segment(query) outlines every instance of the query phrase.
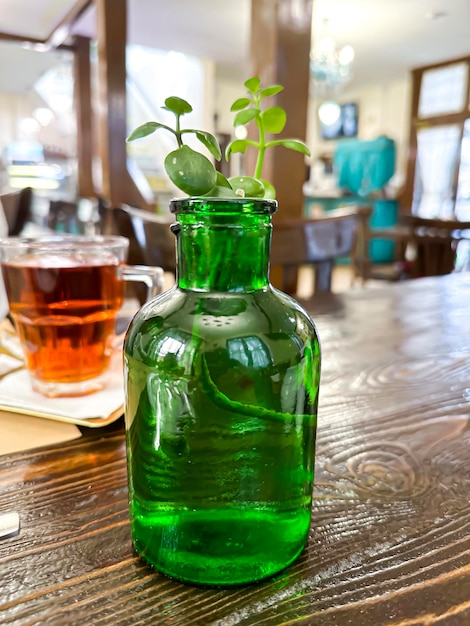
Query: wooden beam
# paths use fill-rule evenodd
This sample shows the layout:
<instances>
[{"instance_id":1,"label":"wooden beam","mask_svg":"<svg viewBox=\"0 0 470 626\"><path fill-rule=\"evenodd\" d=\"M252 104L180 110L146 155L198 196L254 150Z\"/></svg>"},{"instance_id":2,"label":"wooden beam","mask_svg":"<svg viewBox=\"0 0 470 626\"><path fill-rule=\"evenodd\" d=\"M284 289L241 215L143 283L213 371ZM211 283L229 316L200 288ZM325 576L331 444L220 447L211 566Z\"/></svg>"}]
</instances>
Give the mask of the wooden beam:
<instances>
[{"instance_id":1,"label":"wooden beam","mask_svg":"<svg viewBox=\"0 0 470 626\"><path fill-rule=\"evenodd\" d=\"M77 127L77 164L78 172L77 189L79 197L96 197L93 181L92 170L93 156L96 152L94 125L92 106L90 50L90 39L77 36L74 41L74 92Z\"/></svg>"},{"instance_id":2,"label":"wooden beam","mask_svg":"<svg viewBox=\"0 0 470 626\"><path fill-rule=\"evenodd\" d=\"M252 0L251 43L250 55L251 63L251 76L258 76L264 85L276 83L282 84L286 88L271 101L284 108L287 114L287 123L281 137L306 139L309 94L312 0ZM305 155L279 147L267 151L263 177L275 186L279 208L274 220L280 220L304 216L303 184L306 179ZM247 154L247 173L254 171L254 154ZM289 288L291 293L295 292L296 275L293 274ZM279 283L274 269L271 276L272 282Z\"/></svg>"},{"instance_id":3,"label":"wooden beam","mask_svg":"<svg viewBox=\"0 0 470 626\"><path fill-rule=\"evenodd\" d=\"M127 0L95 0L97 15L99 92L99 139L102 173L102 197L112 208L124 203L145 209L154 208L153 199L145 198L128 172L126 143L127 133L126 96L126 55L127 23Z\"/></svg>"},{"instance_id":4,"label":"wooden beam","mask_svg":"<svg viewBox=\"0 0 470 626\"><path fill-rule=\"evenodd\" d=\"M126 67L125 53L126 45L127 4L126 0L96 0L97 25L99 90L99 132L102 176L102 197L115 207L124 201L125 192L123 188L127 178L126 151Z\"/></svg>"},{"instance_id":5,"label":"wooden beam","mask_svg":"<svg viewBox=\"0 0 470 626\"><path fill-rule=\"evenodd\" d=\"M251 57L252 75L260 76L263 84L281 83L285 88L276 98L276 104L284 108L287 114L287 124L281 136L306 140L309 93L309 69L311 30L312 0L301 0L300 12L298 0L253 0L252 6ZM277 219L302 216L304 201L302 187L306 177L305 158L302 154L278 147L267 151L263 177L275 185L280 208Z\"/></svg>"},{"instance_id":6,"label":"wooden beam","mask_svg":"<svg viewBox=\"0 0 470 626\"><path fill-rule=\"evenodd\" d=\"M55 23L46 39L46 43L49 47L54 48L64 43L71 31L73 25L93 3L93 0L77 0L75 3L59 21Z\"/></svg>"},{"instance_id":7,"label":"wooden beam","mask_svg":"<svg viewBox=\"0 0 470 626\"><path fill-rule=\"evenodd\" d=\"M49 32L44 38L40 38L28 35L15 33L0 32L0 40L29 43L43 46L44 50L58 47L64 42L70 32L72 26L79 18L92 4L94 0L77 0L60 19L53 23Z\"/></svg>"},{"instance_id":8,"label":"wooden beam","mask_svg":"<svg viewBox=\"0 0 470 626\"><path fill-rule=\"evenodd\" d=\"M0 31L0 40L5 41L9 41L19 43L28 43L37 45L41 45L41 46L45 44L45 40L37 38L31 36L21 35L10 33Z\"/></svg>"}]
</instances>

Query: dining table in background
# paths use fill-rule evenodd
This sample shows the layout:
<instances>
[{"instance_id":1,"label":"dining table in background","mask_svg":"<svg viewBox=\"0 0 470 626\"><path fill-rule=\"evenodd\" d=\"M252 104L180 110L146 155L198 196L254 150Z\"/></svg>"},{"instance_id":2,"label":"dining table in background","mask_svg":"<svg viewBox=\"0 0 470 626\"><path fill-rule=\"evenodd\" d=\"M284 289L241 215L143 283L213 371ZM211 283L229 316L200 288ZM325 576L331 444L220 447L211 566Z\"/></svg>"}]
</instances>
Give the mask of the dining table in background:
<instances>
[{"instance_id":1,"label":"dining table in background","mask_svg":"<svg viewBox=\"0 0 470 626\"><path fill-rule=\"evenodd\" d=\"M255 585L225 589L198 588L179 583L154 572L132 550L128 518L125 443L122 420L111 427L84 433L80 440L0 457L0 512L18 511L21 525L20 534L0 541L0 624L5 625L131 625L185 626L288 625L470 625L470 272L442 277L419 279L336 295L307 304L319 330L323 353L313 514L308 546L296 562L273 579Z\"/></svg>"}]
</instances>

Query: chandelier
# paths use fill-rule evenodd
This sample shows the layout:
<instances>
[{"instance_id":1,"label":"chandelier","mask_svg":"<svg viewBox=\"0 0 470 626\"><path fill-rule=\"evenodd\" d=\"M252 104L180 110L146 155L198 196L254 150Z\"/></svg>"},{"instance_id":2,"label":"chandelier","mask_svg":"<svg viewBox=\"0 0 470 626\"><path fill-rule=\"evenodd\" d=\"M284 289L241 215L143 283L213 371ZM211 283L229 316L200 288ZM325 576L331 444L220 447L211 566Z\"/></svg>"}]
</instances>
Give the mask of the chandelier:
<instances>
[{"instance_id":1,"label":"chandelier","mask_svg":"<svg viewBox=\"0 0 470 626\"><path fill-rule=\"evenodd\" d=\"M311 54L310 68L314 84L325 89L338 87L350 81L353 75L352 70L354 55L354 50L349 44L338 50L334 40L330 35L326 34L321 36L318 43L314 48ZM327 19L324 22L324 33L327 29Z\"/></svg>"}]
</instances>

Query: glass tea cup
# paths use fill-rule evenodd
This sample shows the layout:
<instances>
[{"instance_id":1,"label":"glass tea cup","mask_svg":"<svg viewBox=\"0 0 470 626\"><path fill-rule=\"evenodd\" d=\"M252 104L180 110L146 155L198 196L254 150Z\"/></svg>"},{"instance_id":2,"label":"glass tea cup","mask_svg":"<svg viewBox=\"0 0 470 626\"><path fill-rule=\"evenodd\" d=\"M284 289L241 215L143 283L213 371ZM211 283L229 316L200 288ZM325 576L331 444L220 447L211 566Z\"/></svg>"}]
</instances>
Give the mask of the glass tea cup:
<instances>
[{"instance_id":1,"label":"glass tea cup","mask_svg":"<svg viewBox=\"0 0 470 626\"><path fill-rule=\"evenodd\" d=\"M65 397L86 395L104 388L108 382L110 360L116 340L116 319L124 300L124 281L140 281L147 285L149 299L161 291L163 275L161 268L125 265L130 240L117 236L76 236L65 235L33 238L14 237L0 240L0 260L10 314L19 336L33 388L44 395L51 397Z\"/></svg>"}]
</instances>

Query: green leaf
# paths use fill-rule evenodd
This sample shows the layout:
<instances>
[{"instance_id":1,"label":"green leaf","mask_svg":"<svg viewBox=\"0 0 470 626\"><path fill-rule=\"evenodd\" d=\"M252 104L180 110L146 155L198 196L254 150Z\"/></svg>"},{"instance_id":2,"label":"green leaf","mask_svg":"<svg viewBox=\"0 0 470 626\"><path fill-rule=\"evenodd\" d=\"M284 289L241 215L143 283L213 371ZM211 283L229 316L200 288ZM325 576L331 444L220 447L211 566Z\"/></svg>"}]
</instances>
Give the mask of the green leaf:
<instances>
[{"instance_id":1,"label":"green leaf","mask_svg":"<svg viewBox=\"0 0 470 626\"><path fill-rule=\"evenodd\" d=\"M246 176L230 177L229 181L233 189L237 195L242 195L236 192L242 190L243 192L243 197L264 197L265 191L263 183L259 180L252 177Z\"/></svg>"},{"instance_id":2,"label":"green leaf","mask_svg":"<svg viewBox=\"0 0 470 626\"><path fill-rule=\"evenodd\" d=\"M209 197L238 197L234 190L230 187L216 185L205 195Z\"/></svg>"},{"instance_id":3,"label":"green leaf","mask_svg":"<svg viewBox=\"0 0 470 626\"><path fill-rule=\"evenodd\" d=\"M278 85L276 84L262 89L259 95L260 99L261 99L275 95L280 92L284 90L284 88L282 85Z\"/></svg>"},{"instance_id":4,"label":"green leaf","mask_svg":"<svg viewBox=\"0 0 470 626\"><path fill-rule=\"evenodd\" d=\"M192 112L192 106L185 100L178 97L173 96L165 99L165 105L163 109L170 111L177 115L183 115Z\"/></svg>"},{"instance_id":5,"label":"green leaf","mask_svg":"<svg viewBox=\"0 0 470 626\"><path fill-rule=\"evenodd\" d=\"M247 90L254 94L255 93L259 90L261 83L260 79L257 77L253 77L244 82L244 86L245 86Z\"/></svg>"},{"instance_id":6,"label":"green leaf","mask_svg":"<svg viewBox=\"0 0 470 626\"><path fill-rule=\"evenodd\" d=\"M251 121L259 115L259 111L253 108L249 108L251 109L244 110L237 113L234 119L233 124L234 126L245 125Z\"/></svg>"},{"instance_id":7,"label":"green leaf","mask_svg":"<svg viewBox=\"0 0 470 626\"><path fill-rule=\"evenodd\" d=\"M248 98L238 98L232 105L230 109L231 112L238 111L244 109L248 106L249 106L252 101Z\"/></svg>"},{"instance_id":8,"label":"green leaf","mask_svg":"<svg viewBox=\"0 0 470 626\"><path fill-rule=\"evenodd\" d=\"M286 123L286 113L284 109L277 106L273 106L263 111L261 114L264 125L265 132L272 133L279 133L283 130Z\"/></svg>"},{"instance_id":9,"label":"green leaf","mask_svg":"<svg viewBox=\"0 0 470 626\"><path fill-rule=\"evenodd\" d=\"M216 185L221 187L225 187L229 189L232 189L231 185L227 179L221 172L217 171L217 174Z\"/></svg>"},{"instance_id":10,"label":"green leaf","mask_svg":"<svg viewBox=\"0 0 470 626\"><path fill-rule=\"evenodd\" d=\"M133 130L127 139L128 143L135 140L149 135L159 128L163 128L173 133L175 132L172 129L165 125L155 122L148 122L139 126Z\"/></svg>"},{"instance_id":11,"label":"green leaf","mask_svg":"<svg viewBox=\"0 0 470 626\"><path fill-rule=\"evenodd\" d=\"M194 131L199 140L210 152L215 159L219 161L221 160L221 150L218 142L215 136L208 132L207 131Z\"/></svg>"},{"instance_id":12,"label":"green leaf","mask_svg":"<svg viewBox=\"0 0 470 626\"><path fill-rule=\"evenodd\" d=\"M283 139L269 142L268 146L275 145L279 145L284 147L301 153L307 156L311 156L311 152L309 148L303 141L296 139Z\"/></svg>"},{"instance_id":13,"label":"green leaf","mask_svg":"<svg viewBox=\"0 0 470 626\"><path fill-rule=\"evenodd\" d=\"M249 144L247 140L237 139L232 141L227 145L225 153L225 157L228 161L230 154L235 153L245 153L247 148Z\"/></svg>"},{"instance_id":14,"label":"green leaf","mask_svg":"<svg viewBox=\"0 0 470 626\"><path fill-rule=\"evenodd\" d=\"M260 179L264 186L265 190L265 192L264 197L268 199L275 199L276 197L276 192L275 188L272 184L267 181L263 179Z\"/></svg>"},{"instance_id":15,"label":"green leaf","mask_svg":"<svg viewBox=\"0 0 470 626\"><path fill-rule=\"evenodd\" d=\"M168 154L164 162L165 169L168 175L174 184L185 193L189 195L202 195L206 193L215 186L217 179L217 173L212 163L203 155L195 151L188 146L184 145Z\"/></svg>"}]
</instances>

